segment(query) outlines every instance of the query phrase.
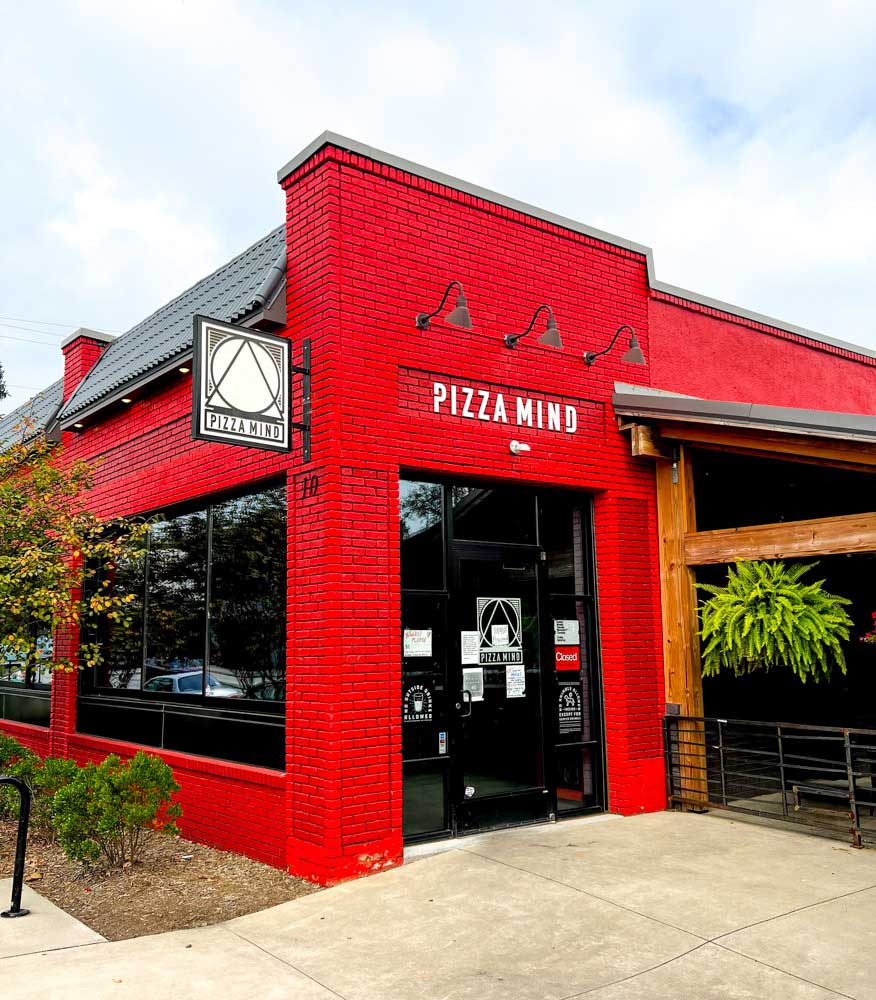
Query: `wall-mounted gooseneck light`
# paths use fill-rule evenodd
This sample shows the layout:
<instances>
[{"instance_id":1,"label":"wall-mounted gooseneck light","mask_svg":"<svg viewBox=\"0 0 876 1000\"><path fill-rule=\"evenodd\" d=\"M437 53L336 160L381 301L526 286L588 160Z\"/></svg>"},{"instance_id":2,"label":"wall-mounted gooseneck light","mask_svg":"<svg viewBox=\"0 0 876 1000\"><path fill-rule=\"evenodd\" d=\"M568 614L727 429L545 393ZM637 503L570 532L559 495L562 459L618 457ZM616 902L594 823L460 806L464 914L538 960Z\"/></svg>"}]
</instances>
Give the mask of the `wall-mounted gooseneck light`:
<instances>
[{"instance_id":1,"label":"wall-mounted gooseneck light","mask_svg":"<svg viewBox=\"0 0 876 1000\"><path fill-rule=\"evenodd\" d=\"M538 338L538 344L555 348L562 349L562 342L551 307L546 304L541 304L535 311L526 330L519 334L508 334L504 336L504 343L507 348L513 349L521 339L531 332L540 313L545 310L548 315L545 332Z\"/></svg>"},{"instance_id":2,"label":"wall-mounted gooseneck light","mask_svg":"<svg viewBox=\"0 0 876 1000\"><path fill-rule=\"evenodd\" d=\"M612 349L620 334L625 331L629 331L629 347L626 353L622 356L621 360L628 363L640 365L646 365L645 359L634 330L627 323L618 327L607 347L599 352L586 352L583 357L584 361L588 366L593 365L597 358L607 353Z\"/></svg>"},{"instance_id":3,"label":"wall-mounted gooseneck light","mask_svg":"<svg viewBox=\"0 0 876 1000\"><path fill-rule=\"evenodd\" d=\"M466 329L472 329L472 323L463 288L460 282L453 279L448 285L437 308L432 313L421 313L416 316L415 323L416 327L421 330L429 330L432 318L439 314L444 307L451 290L455 287L458 291L455 308L445 317L445 322L451 325Z\"/></svg>"}]
</instances>

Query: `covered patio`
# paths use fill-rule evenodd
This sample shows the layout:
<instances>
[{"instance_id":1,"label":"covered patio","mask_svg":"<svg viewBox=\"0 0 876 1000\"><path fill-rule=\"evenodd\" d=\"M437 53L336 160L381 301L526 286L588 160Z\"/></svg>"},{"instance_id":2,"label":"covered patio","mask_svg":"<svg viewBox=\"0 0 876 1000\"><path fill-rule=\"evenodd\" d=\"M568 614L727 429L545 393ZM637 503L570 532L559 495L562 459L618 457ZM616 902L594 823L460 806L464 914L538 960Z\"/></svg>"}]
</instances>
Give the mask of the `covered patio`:
<instances>
[{"instance_id":1,"label":"covered patio","mask_svg":"<svg viewBox=\"0 0 876 1000\"><path fill-rule=\"evenodd\" d=\"M695 398L619 384L612 399L620 428L630 434L632 454L656 463L667 713L666 728L670 799L693 808L714 804L791 820L851 838L856 845L876 838L876 646L861 643L873 628L876 591L872 584L876 535L876 417ZM846 647L847 674L804 686L790 671L701 678L697 583L723 584L728 565L745 559L819 562L811 577L825 579L828 591L849 597L853 629Z\"/></svg>"}]
</instances>

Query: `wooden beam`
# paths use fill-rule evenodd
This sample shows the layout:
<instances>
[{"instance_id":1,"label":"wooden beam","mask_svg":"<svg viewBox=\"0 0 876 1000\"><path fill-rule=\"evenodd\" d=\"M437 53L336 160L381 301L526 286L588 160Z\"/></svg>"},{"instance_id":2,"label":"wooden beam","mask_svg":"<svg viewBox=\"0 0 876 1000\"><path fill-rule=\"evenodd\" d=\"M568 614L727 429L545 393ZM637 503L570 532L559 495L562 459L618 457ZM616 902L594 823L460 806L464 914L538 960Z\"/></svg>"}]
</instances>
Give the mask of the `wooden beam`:
<instances>
[{"instance_id":1,"label":"wooden beam","mask_svg":"<svg viewBox=\"0 0 876 1000\"><path fill-rule=\"evenodd\" d=\"M853 515L760 525L749 527L687 533L684 541L685 561L688 566L733 562L739 560L796 558L845 553L876 551L876 512Z\"/></svg>"},{"instance_id":2,"label":"wooden beam","mask_svg":"<svg viewBox=\"0 0 876 1000\"><path fill-rule=\"evenodd\" d=\"M665 691L666 702L677 705L680 715L700 717L704 714L696 594L694 573L685 561L685 538L696 530L693 481L690 453L681 446L676 462L657 462L656 469ZM696 801L707 801L707 790L702 765L705 749L697 746L704 738L697 723L683 723L690 749L680 758L682 785Z\"/></svg>"},{"instance_id":3,"label":"wooden beam","mask_svg":"<svg viewBox=\"0 0 876 1000\"><path fill-rule=\"evenodd\" d=\"M695 515L690 454L681 447L677 463L658 463L656 467L659 540L666 700L679 705L682 715L702 716L702 689L699 665L699 649L695 581L686 559L686 538L695 535Z\"/></svg>"},{"instance_id":4,"label":"wooden beam","mask_svg":"<svg viewBox=\"0 0 876 1000\"><path fill-rule=\"evenodd\" d=\"M876 471L876 444L793 434L761 431L756 429L746 430L736 428L667 421L660 421L658 425L661 438L695 445L753 455L760 455L865 471Z\"/></svg>"},{"instance_id":5,"label":"wooden beam","mask_svg":"<svg viewBox=\"0 0 876 1000\"><path fill-rule=\"evenodd\" d=\"M635 423L627 426L631 433L631 452L634 457L645 457L665 461L672 461L673 455L672 450L661 443L655 429L647 425Z\"/></svg>"}]
</instances>

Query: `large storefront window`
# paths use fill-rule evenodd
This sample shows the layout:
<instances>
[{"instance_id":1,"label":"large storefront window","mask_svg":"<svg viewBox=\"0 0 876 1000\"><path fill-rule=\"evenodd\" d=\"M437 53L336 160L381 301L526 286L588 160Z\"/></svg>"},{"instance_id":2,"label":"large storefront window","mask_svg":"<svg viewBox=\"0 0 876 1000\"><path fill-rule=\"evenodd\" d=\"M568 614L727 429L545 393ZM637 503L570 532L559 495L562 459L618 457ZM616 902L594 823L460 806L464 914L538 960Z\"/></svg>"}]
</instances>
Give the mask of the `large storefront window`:
<instances>
[{"instance_id":1,"label":"large storefront window","mask_svg":"<svg viewBox=\"0 0 876 1000\"><path fill-rule=\"evenodd\" d=\"M208 684L220 683L240 691L243 698L264 701L282 701L285 697L285 616L286 597L285 494L281 489L227 501L212 508L212 535L209 600L209 661Z\"/></svg>"},{"instance_id":2,"label":"large storefront window","mask_svg":"<svg viewBox=\"0 0 876 1000\"><path fill-rule=\"evenodd\" d=\"M208 511L201 511L157 523L150 531L146 571L145 655L142 690L194 695L202 693L205 658L207 570L208 560Z\"/></svg>"},{"instance_id":3,"label":"large storefront window","mask_svg":"<svg viewBox=\"0 0 876 1000\"><path fill-rule=\"evenodd\" d=\"M282 719L275 713L285 699L286 513L285 488L276 487L167 517L150 530L145 558L115 567L118 591L134 594L130 627L105 625L101 634L103 664L83 679L80 720L86 731L197 753L282 767ZM116 699L130 700L121 709Z\"/></svg>"}]
</instances>

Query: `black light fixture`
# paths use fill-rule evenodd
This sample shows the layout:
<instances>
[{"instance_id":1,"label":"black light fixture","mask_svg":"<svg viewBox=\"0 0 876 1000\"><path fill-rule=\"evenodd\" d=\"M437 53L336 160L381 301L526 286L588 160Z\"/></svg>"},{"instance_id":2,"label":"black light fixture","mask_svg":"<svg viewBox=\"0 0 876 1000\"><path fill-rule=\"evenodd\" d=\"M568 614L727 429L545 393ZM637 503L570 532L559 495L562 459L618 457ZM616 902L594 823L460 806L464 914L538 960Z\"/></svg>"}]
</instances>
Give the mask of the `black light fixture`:
<instances>
[{"instance_id":1,"label":"black light fixture","mask_svg":"<svg viewBox=\"0 0 876 1000\"><path fill-rule=\"evenodd\" d=\"M620 360L628 363L640 365L646 365L645 358L640 346L635 332L632 327L623 323L616 331L607 347L599 352L586 352L583 357L585 362L588 366L593 365L597 358L609 352L623 331L628 331L630 335L629 340L629 348Z\"/></svg>"},{"instance_id":2,"label":"black light fixture","mask_svg":"<svg viewBox=\"0 0 876 1000\"><path fill-rule=\"evenodd\" d=\"M463 288L460 282L452 279L445 290L439 305L432 313L419 313L415 321L416 327L421 330L428 330L432 319L443 309L452 288L456 287L458 291L455 308L445 318L445 323L465 329L472 329L472 323Z\"/></svg>"},{"instance_id":3,"label":"black light fixture","mask_svg":"<svg viewBox=\"0 0 876 1000\"><path fill-rule=\"evenodd\" d=\"M546 304L541 304L535 311L526 330L519 334L508 334L503 337L506 348L513 349L521 339L531 332L540 313L544 310L548 315L545 332L538 339L538 343L545 346L562 349L562 342L551 307Z\"/></svg>"}]
</instances>

